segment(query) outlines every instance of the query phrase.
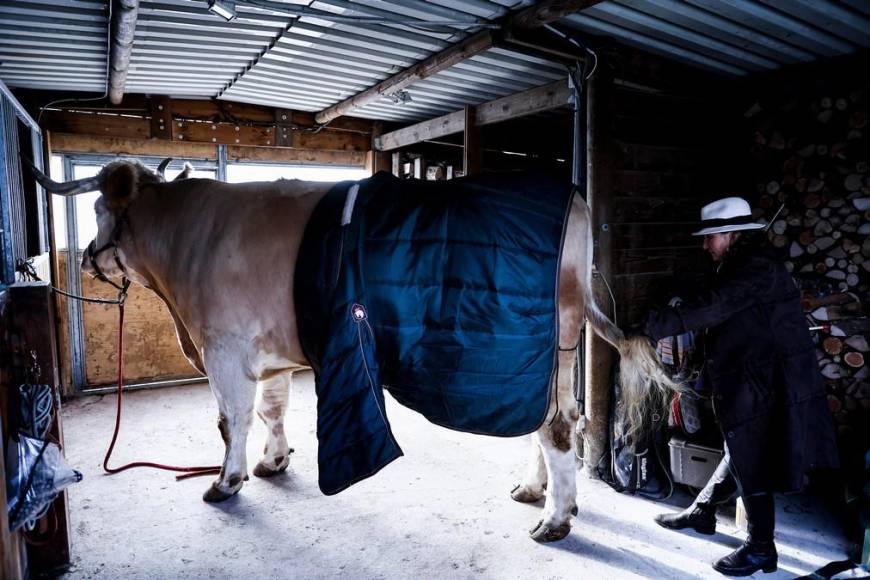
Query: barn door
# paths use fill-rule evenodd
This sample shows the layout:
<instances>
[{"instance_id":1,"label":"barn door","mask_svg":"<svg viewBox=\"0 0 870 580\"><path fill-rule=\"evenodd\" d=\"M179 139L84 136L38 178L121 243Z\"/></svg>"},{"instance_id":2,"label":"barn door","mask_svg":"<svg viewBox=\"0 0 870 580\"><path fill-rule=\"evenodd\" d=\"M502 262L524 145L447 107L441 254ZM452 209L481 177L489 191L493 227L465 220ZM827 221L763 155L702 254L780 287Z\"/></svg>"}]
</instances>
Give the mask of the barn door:
<instances>
[{"instance_id":1,"label":"barn door","mask_svg":"<svg viewBox=\"0 0 870 580\"><path fill-rule=\"evenodd\" d=\"M134 284L130 289L125 311L124 338L124 381L126 386L145 386L186 382L200 377L183 355L177 340L172 320L167 308L152 292ZM62 351L69 355L61 366L68 384L74 384L76 391L91 391L113 387L117 377L118 306L94 304L65 299L60 305L60 313L63 323ZM93 206L100 193L94 192L70 197L54 196L55 234L59 258L59 279L72 294L111 299L117 298L117 290L82 273L80 266L83 251L96 233L96 221ZM113 158L99 156L53 156L52 161L52 175L62 175L65 180L95 176L102 166ZM197 177L215 178L216 173L214 162L192 160ZM181 162L175 161L166 173L169 180L181 169ZM161 159L139 159L155 169Z\"/></svg>"}]
</instances>

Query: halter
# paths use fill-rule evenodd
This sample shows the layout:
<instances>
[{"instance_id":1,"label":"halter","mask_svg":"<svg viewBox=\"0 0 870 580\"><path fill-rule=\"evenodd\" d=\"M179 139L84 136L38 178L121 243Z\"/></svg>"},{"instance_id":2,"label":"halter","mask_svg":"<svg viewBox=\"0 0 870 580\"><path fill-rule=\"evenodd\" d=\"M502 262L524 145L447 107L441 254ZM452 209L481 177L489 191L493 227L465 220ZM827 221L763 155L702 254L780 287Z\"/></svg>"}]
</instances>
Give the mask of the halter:
<instances>
[{"instance_id":1,"label":"halter","mask_svg":"<svg viewBox=\"0 0 870 580\"><path fill-rule=\"evenodd\" d=\"M121 233L121 227L129 222L126 209L116 223L111 235L109 241L98 249L95 248L96 237L89 243L87 250L91 257L91 264L96 272L95 277L96 279L111 285L120 291L125 293L129 286L129 282L126 269L119 257L118 252L118 243ZM104 273L99 266L97 260L98 255L108 249L112 249L114 259L116 264L123 274L123 279L122 286L110 280Z\"/></svg>"}]
</instances>

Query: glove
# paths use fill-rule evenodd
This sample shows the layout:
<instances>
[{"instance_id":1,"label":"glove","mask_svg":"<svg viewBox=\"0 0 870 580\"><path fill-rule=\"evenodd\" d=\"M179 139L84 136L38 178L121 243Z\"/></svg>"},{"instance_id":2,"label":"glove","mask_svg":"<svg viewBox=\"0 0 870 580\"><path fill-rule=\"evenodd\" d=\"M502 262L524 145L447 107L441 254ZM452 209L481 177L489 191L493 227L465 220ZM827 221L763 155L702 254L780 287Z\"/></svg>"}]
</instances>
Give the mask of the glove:
<instances>
[{"instance_id":1,"label":"glove","mask_svg":"<svg viewBox=\"0 0 870 580\"><path fill-rule=\"evenodd\" d=\"M641 336L649 339L648 333L646 327L644 323L636 323L631 325L626 329L623 332L626 339L629 340L633 338Z\"/></svg>"}]
</instances>

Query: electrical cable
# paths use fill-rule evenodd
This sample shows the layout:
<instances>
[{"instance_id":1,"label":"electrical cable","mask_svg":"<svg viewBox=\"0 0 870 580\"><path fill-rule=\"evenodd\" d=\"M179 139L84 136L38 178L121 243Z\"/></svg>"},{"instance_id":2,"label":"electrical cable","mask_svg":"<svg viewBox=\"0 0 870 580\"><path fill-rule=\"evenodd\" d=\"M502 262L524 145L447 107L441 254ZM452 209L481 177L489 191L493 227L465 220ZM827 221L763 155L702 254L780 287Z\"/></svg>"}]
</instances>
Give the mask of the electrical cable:
<instances>
[{"instance_id":1,"label":"electrical cable","mask_svg":"<svg viewBox=\"0 0 870 580\"><path fill-rule=\"evenodd\" d=\"M50 107L57 104L70 102L79 103L97 101L107 99L109 92L110 75L111 65L111 44L112 36L111 31L113 12L112 8L113 2L109 0L108 5L107 47L106 62L105 89L104 94L100 97L82 99L74 98L59 99L48 103L40 107L36 120L38 125L41 121L41 118L45 110Z\"/></svg>"}]
</instances>

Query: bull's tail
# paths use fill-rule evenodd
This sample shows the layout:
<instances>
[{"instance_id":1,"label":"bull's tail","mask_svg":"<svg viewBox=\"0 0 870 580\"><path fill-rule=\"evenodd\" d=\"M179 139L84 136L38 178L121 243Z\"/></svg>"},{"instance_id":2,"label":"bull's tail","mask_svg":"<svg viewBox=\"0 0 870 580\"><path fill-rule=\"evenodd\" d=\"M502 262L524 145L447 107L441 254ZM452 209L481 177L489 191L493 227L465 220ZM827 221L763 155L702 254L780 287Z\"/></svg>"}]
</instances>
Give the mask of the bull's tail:
<instances>
[{"instance_id":1,"label":"bull's tail","mask_svg":"<svg viewBox=\"0 0 870 580\"><path fill-rule=\"evenodd\" d=\"M642 336L626 338L621 330L606 316L600 310L592 297L590 279L590 287L585 295L589 297L585 312L587 319L595 333L616 348L620 355L621 412L623 420L623 434L630 442L642 437L645 426L651 425L649 418L655 415L665 417L673 394L680 389L680 385L672 380L665 371L653 347L647 338Z\"/></svg>"}]
</instances>

